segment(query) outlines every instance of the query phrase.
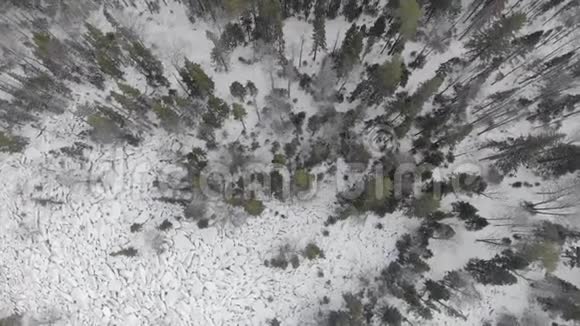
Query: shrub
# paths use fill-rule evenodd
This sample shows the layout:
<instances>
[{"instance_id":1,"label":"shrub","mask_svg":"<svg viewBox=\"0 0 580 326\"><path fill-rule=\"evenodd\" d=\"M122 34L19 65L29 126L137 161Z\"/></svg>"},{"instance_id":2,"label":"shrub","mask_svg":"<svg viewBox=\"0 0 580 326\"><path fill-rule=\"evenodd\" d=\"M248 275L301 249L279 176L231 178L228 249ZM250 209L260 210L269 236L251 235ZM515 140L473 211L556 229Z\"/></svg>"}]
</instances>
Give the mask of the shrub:
<instances>
[{"instance_id":1,"label":"shrub","mask_svg":"<svg viewBox=\"0 0 580 326\"><path fill-rule=\"evenodd\" d=\"M21 152L25 148L28 143L24 138L16 136L11 136L4 133L0 131L0 152L6 152L10 153Z\"/></svg>"},{"instance_id":2,"label":"shrub","mask_svg":"<svg viewBox=\"0 0 580 326\"><path fill-rule=\"evenodd\" d=\"M273 159L272 162L272 163L277 164L282 164L282 165L286 164L286 157L282 154L275 154Z\"/></svg>"},{"instance_id":3,"label":"shrub","mask_svg":"<svg viewBox=\"0 0 580 326\"><path fill-rule=\"evenodd\" d=\"M158 229L161 231L165 231L170 230L173 226L173 224L167 219L163 221L162 224L159 225Z\"/></svg>"},{"instance_id":4,"label":"shrub","mask_svg":"<svg viewBox=\"0 0 580 326\"><path fill-rule=\"evenodd\" d=\"M324 258L324 254L322 250L314 243L309 243L305 248L303 253L306 258L310 260L313 260L317 258Z\"/></svg>"},{"instance_id":5,"label":"shrub","mask_svg":"<svg viewBox=\"0 0 580 326\"><path fill-rule=\"evenodd\" d=\"M135 223L131 225L130 229L131 233L136 233L142 231L143 225L138 223Z\"/></svg>"},{"instance_id":6,"label":"shrub","mask_svg":"<svg viewBox=\"0 0 580 326\"><path fill-rule=\"evenodd\" d=\"M298 268L300 264L298 255L295 254L291 257L290 262L293 268Z\"/></svg>"},{"instance_id":7,"label":"shrub","mask_svg":"<svg viewBox=\"0 0 580 326\"><path fill-rule=\"evenodd\" d=\"M258 216L263 212L265 208L262 202L262 201L255 199L250 199L244 203L244 210L250 215L254 216Z\"/></svg>"},{"instance_id":8,"label":"shrub","mask_svg":"<svg viewBox=\"0 0 580 326\"><path fill-rule=\"evenodd\" d=\"M207 219L200 219L197 223L198 228L201 229L207 228L209 225L209 220Z\"/></svg>"},{"instance_id":9,"label":"shrub","mask_svg":"<svg viewBox=\"0 0 580 326\"><path fill-rule=\"evenodd\" d=\"M135 257L136 256L138 255L138 251L134 248L132 247L128 247L130 248L122 249L119 251L111 253L110 256L116 257L117 256Z\"/></svg>"}]
</instances>

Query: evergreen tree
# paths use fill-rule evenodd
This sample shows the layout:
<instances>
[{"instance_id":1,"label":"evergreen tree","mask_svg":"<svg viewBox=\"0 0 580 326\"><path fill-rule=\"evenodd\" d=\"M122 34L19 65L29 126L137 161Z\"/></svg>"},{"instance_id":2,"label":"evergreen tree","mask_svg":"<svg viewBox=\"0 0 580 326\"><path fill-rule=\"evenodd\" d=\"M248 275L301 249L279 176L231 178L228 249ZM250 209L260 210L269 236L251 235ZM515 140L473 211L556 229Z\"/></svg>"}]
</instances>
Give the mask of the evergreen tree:
<instances>
[{"instance_id":1,"label":"evergreen tree","mask_svg":"<svg viewBox=\"0 0 580 326\"><path fill-rule=\"evenodd\" d=\"M209 126L217 129L222 127L225 120L230 114L230 109L228 105L225 101L220 98L210 95L207 104L207 110L202 116L203 121Z\"/></svg>"},{"instance_id":2,"label":"evergreen tree","mask_svg":"<svg viewBox=\"0 0 580 326\"><path fill-rule=\"evenodd\" d=\"M516 13L509 16L504 17L497 21L488 29L473 36L466 44L466 48L470 50L469 52L472 58L480 58L485 61L488 61L494 57L506 55L511 51L512 40L514 39L516 32L522 28L526 21L526 16L521 13Z\"/></svg>"},{"instance_id":3,"label":"evergreen tree","mask_svg":"<svg viewBox=\"0 0 580 326\"><path fill-rule=\"evenodd\" d=\"M137 68L145 75L147 82L150 86L155 87L163 86L168 87L170 86L169 81L165 78L163 64L154 55L151 50L144 46L142 42L136 41L131 44L129 51L129 57L137 64Z\"/></svg>"},{"instance_id":4,"label":"evergreen tree","mask_svg":"<svg viewBox=\"0 0 580 326\"><path fill-rule=\"evenodd\" d=\"M245 132L246 128L244 120L247 114L247 112L244 107L240 104L235 102L232 106L232 113L234 117L234 119L239 121L243 124L242 125Z\"/></svg>"},{"instance_id":5,"label":"evergreen tree","mask_svg":"<svg viewBox=\"0 0 580 326\"><path fill-rule=\"evenodd\" d=\"M425 289L429 294L429 298L430 300L441 301L446 301L450 299L451 295L450 291L443 285L430 279L428 279L425 283Z\"/></svg>"},{"instance_id":6,"label":"evergreen tree","mask_svg":"<svg viewBox=\"0 0 580 326\"><path fill-rule=\"evenodd\" d=\"M350 101L354 101L356 98L360 98L364 102L371 104L375 104L387 96L390 96L396 89L398 87L402 77L403 72L402 65L402 58L398 55L387 61L381 65L375 65L369 68L368 74L368 78L358 85L351 95ZM408 125L412 124L412 120L408 120Z\"/></svg>"},{"instance_id":7,"label":"evergreen tree","mask_svg":"<svg viewBox=\"0 0 580 326\"><path fill-rule=\"evenodd\" d=\"M486 148L494 148L499 150L499 154L490 155L482 160L495 160L495 166L501 171L507 174L514 171L522 165L529 166L533 165L538 153L547 147L558 142L563 136L559 134L539 134L541 135L534 136L530 135L526 137L521 137L500 142L494 141L490 142L483 147Z\"/></svg>"},{"instance_id":8,"label":"evergreen tree","mask_svg":"<svg viewBox=\"0 0 580 326\"><path fill-rule=\"evenodd\" d=\"M517 283L516 277L510 273L510 271L503 267L498 265L495 261L491 260L471 259L464 269L478 282L485 285L509 285Z\"/></svg>"},{"instance_id":9,"label":"evergreen tree","mask_svg":"<svg viewBox=\"0 0 580 326\"><path fill-rule=\"evenodd\" d=\"M385 322L385 325L392 326L399 326L401 325L404 318L396 307L388 306L386 306L383 310L381 319L384 324Z\"/></svg>"},{"instance_id":10,"label":"evergreen tree","mask_svg":"<svg viewBox=\"0 0 580 326\"><path fill-rule=\"evenodd\" d=\"M343 7L343 11L342 12L345 17L347 21L351 22L358 18L362 12L362 7L359 6L357 0L346 0L346 2Z\"/></svg>"},{"instance_id":11,"label":"evergreen tree","mask_svg":"<svg viewBox=\"0 0 580 326\"><path fill-rule=\"evenodd\" d=\"M220 43L227 51L231 51L237 47L245 43L245 33L241 25L237 23L227 23L220 37Z\"/></svg>"},{"instance_id":12,"label":"evergreen tree","mask_svg":"<svg viewBox=\"0 0 580 326\"><path fill-rule=\"evenodd\" d=\"M231 84L229 88L230 90L230 94L235 98L239 99L240 101L244 101L245 98L247 94L247 90L242 84L237 81L236 81Z\"/></svg>"},{"instance_id":13,"label":"evergreen tree","mask_svg":"<svg viewBox=\"0 0 580 326\"><path fill-rule=\"evenodd\" d=\"M282 16L280 4L278 0L257 0L258 15L255 18L254 40L261 40L266 44L274 46L281 58L283 57L285 45L282 28L283 26Z\"/></svg>"},{"instance_id":14,"label":"evergreen tree","mask_svg":"<svg viewBox=\"0 0 580 326\"><path fill-rule=\"evenodd\" d=\"M199 64L193 63L186 58L185 65L179 71L182 81L187 88L189 95L193 98L204 98L213 94L214 88L215 86L213 81L205 72Z\"/></svg>"},{"instance_id":15,"label":"evergreen tree","mask_svg":"<svg viewBox=\"0 0 580 326\"><path fill-rule=\"evenodd\" d=\"M538 171L545 176L559 177L569 173L573 173L580 170L580 146L569 144L559 144L546 151L537 158L536 163Z\"/></svg>"},{"instance_id":16,"label":"evergreen tree","mask_svg":"<svg viewBox=\"0 0 580 326\"><path fill-rule=\"evenodd\" d=\"M326 50L326 41L325 18L325 12L326 0L317 0L316 2L314 14L315 14L315 18L313 24L314 28L313 37L313 47L312 52L314 55L312 60L316 61L317 53L320 50Z\"/></svg>"},{"instance_id":17,"label":"evergreen tree","mask_svg":"<svg viewBox=\"0 0 580 326\"><path fill-rule=\"evenodd\" d=\"M398 13L400 24L399 32L403 39L407 40L412 39L415 35L417 30L418 24L422 14L421 9L419 5L416 0L399 0L399 4Z\"/></svg>"},{"instance_id":18,"label":"evergreen tree","mask_svg":"<svg viewBox=\"0 0 580 326\"><path fill-rule=\"evenodd\" d=\"M385 33L386 27L386 18L384 15L380 15L375 21L373 25L368 31L368 36L379 38L380 37Z\"/></svg>"},{"instance_id":19,"label":"evergreen tree","mask_svg":"<svg viewBox=\"0 0 580 326\"><path fill-rule=\"evenodd\" d=\"M124 74L121 70L124 57L120 46L118 42L118 38L116 34L111 32L105 34L93 25L86 23L87 32L84 37L90 47L93 59L104 73L119 79L123 79Z\"/></svg>"},{"instance_id":20,"label":"evergreen tree","mask_svg":"<svg viewBox=\"0 0 580 326\"><path fill-rule=\"evenodd\" d=\"M363 36L356 25L354 23L347 31L339 52L336 59L337 69L339 76L343 76L349 73L352 69L359 61L363 46Z\"/></svg>"},{"instance_id":21,"label":"evergreen tree","mask_svg":"<svg viewBox=\"0 0 580 326\"><path fill-rule=\"evenodd\" d=\"M329 0L328 8L327 13L327 17L330 19L335 19L337 16L340 9L341 4L342 0Z\"/></svg>"}]
</instances>

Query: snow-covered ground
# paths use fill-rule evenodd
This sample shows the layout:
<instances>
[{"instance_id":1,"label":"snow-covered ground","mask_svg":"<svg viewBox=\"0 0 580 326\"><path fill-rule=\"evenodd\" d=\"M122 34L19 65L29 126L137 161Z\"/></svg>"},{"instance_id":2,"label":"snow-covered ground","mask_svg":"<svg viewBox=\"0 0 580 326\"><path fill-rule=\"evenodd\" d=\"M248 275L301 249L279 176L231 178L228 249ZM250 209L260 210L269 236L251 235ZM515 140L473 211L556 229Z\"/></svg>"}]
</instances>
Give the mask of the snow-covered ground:
<instances>
[{"instance_id":1,"label":"snow-covered ground","mask_svg":"<svg viewBox=\"0 0 580 326\"><path fill-rule=\"evenodd\" d=\"M159 130L147 136L140 147L93 144L80 161L58 153L59 148L72 145L87 126L73 113L86 101L104 97L115 85L109 85L105 93L74 86L75 100L63 115L45 118L39 127L24 130L32 142L24 153L2 157L0 167L0 316L21 312L40 322L50 320L60 325L264 325L276 317L284 325L317 325L322 313L343 307L343 293L358 291L396 257L395 243L401 235L414 231L421 222L399 212L380 218L372 215L356 217L325 227L324 222L335 212L336 180L325 180L310 200L283 203L275 200L266 202L267 209L258 217L246 218L237 210L213 202L213 212L220 215L209 228L200 229L193 223L184 220L182 207L158 201L160 194L153 185L155 180L178 168L165 160L164 153L186 153L193 145L201 143L193 134L181 137ZM265 60L249 65L237 63L237 57L251 57L252 47L239 48L231 55L233 64L228 72L215 72L210 57L212 42L206 38L206 30L217 31L220 25L201 21L191 24L181 4L170 2L159 14L145 15L133 8L118 14L124 25L132 27L164 62L167 76L176 76L178 64L185 57L212 73L217 95L233 103L228 86L235 81L252 80L260 91L257 102L261 108L271 87L269 73L274 63ZM439 280L448 271L463 267L471 257L490 258L498 251L475 239L510 236L508 227L491 226L479 232L467 232L459 221L451 221L458 234L452 240L431 240L430 247L434 252L428 277ZM528 300L529 284L521 282L513 286L498 288L477 287L482 299L477 302L457 302L467 317L466 321L439 314L431 321L417 321L416 325L477 325L503 310L520 316L534 307ZM511 214L521 214L520 202L539 198L534 189L515 189L509 185L516 181L545 182L524 170L516 175L488 188L489 197L446 197L442 205L447 208L458 198L472 202L485 218L501 218ZM305 58L311 49L312 23L289 18L284 25L287 57L296 58L303 38ZM422 82L433 77L440 64L464 52L460 43L453 43L448 51L412 74L406 89L411 92ZM300 267L283 269L264 266L264 261L271 259L285 246L301 256ZM295 83L291 86L296 110L314 114L318 109L312 98ZM340 42L351 23L339 18L326 23L328 47ZM310 261L299 254L310 241L316 243L324 252L325 258ZM221 135L223 142L237 140L242 132L241 123L232 120L226 122L227 135ZM580 286L580 276L560 263L554 274ZM477 156L468 154L444 172L451 173L471 164L481 165ZM471 137L457 148L457 152L469 151L484 140ZM114 253L129 246L140 250L137 257L110 256ZM100 11L89 20L104 30L111 28ZM301 73L318 73L323 56L302 68ZM127 80L136 85L146 85L143 76L127 71ZM245 123L250 131L258 124L258 116L250 109ZM489 134L486 138L526 130L506 127ZM158 227L165 219L173 222L173 229L161 231ZM482 98L506 86L503 82L487 89ZM144 224L144 231L132 233L130 227L135 223ZM544 271L539 266L527 276L541 278ZM578 125L572 120L563 127L572 131ZM410 50L420 49L422 45L409 43ZM358 80L346 83L347 90L353 88ZM564 224L579 224L574 221L560 221ZM321 304L325 296L329 303Z\"/></svg>"}]
</instances>

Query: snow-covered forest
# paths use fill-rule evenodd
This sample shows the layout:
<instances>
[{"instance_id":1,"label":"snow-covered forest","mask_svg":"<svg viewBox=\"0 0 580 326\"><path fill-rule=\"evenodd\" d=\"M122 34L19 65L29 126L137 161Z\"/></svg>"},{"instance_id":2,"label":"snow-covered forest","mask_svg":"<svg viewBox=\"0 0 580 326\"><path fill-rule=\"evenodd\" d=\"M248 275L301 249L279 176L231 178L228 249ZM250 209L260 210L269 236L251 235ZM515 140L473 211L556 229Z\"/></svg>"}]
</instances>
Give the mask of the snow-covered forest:
<instances>
[{"instance_id":1,"label":"snow-covered forest","mask_svg":"<svg viewBox=\"0 0 580 326\"><path fill-rule=\"evenodd\" d=\"M580 0L1 0L0 9L0 325L185 325L346 326L389 325L580 326Z\"/></svg>"}]
</instances>

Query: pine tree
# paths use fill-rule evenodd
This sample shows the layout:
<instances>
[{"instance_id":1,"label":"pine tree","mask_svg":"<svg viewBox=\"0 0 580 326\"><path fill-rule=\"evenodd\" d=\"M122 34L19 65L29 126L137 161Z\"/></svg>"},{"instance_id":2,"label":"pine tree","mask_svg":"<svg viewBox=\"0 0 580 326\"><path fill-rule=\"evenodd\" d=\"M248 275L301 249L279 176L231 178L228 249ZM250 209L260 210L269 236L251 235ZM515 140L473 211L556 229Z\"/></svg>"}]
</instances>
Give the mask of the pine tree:
<instances>
[{"instance_id":1,"label":"pine tree","mask_svg":"<svg viewBox=\"0 0 580 326\"><path fill-rule=\"evenodd\" d=\"M326 41L325 18L325 12L326 0L317 0L316 2L314 14L315 14L315 18L313 24L314 28L313 37L313 46L312 53L314 54L313 61L316 61L317 53L320 50L326 50Z\"/></svg>"},{"instance_id":2,"label":"pine tree","mask_svg":"<svg viewBox=\"0 0 580 326\"><path fill-rule=\"evenodd\" d=\"M208 125L212 127L217 129L222 127L225 120L229 116L230 112L230 108L226 102L222 99L212 95L210 95L207 104L207 110L202 116L203 121Z\"/></svg>"},{"instance_id":3,"label":"pine tree","mask_svg":"<svg viewBox=\"0 0 580 326\"><path fill-rule=\"evenodd\" d=\"M404 318L396 307L388 306L386 306L383 310L381 319L384 324L391 326L399 326L401 325Z\"/></svg>"},{"instance_id":4,"label":"pine tree","mask_svg":"<svg viewBox=\"0 0 580 326\"><path fill-rule=\"evenodd\" d=\"M358 18L362 12L362 7L359 6L357 0L345 0L347 1L343 7L343 11L342 12L345 17L347 21L351 22Z\"/></svg>"},{"instance_id":5,"label":"pine tree","mask_svg":"<svg viewBox=\"0 0 580 326\"><path fill-rule=\"evenodd\" d=\"M284 55L285 43L282 30L283 24L280 4L278 0L259 0L257 6L258 10L258 14L255 19L254 40L261 40L265 43L274 46L281 58Z\"/></svg>"},{"instance_id":6,"label":"pine tree","mask_svg":"<svg viewBox=\"0 0 580 326\"><path fill-rule=\"evenodd\" d=\"M230 86L230 94L241 101L244 101L248 91L242 84L237 81L234 81Z\"/></svg>"},{"instance_id":7,"label":"pine tree","mask_svg":"<svg viewBox=\"0 0 580 326\"><path fill-rule=\"evenodd\" d=\"M467 42L466 46L472 58L479 58L485 61L488 61L495 57L505 55L511 52L512 40L514 39L516 32L522 28L526 21L526 16L521 13L516 13L502 18L496 22L488 29L475 35Z\"/></svg>"},{"instance_id":8,"label":"pine tree","mask_svg":"<svg viewBox=\"0 0 580 326\"><path fill-rule=\"evenodd\" d=\"M495 160L495 164L498 169L506 174L514 171L519 167L523 165L533 165L535 160L540 152L546 148L558 142L564 136L560 134L539 134L541 135L534 136L530 135L526 137L521 137L500 142L494 141L488 143L484 148L494 148L499 150L499 153L486 157L482 160Z\"/></svg>"},{"instance_id":9,"label":"pine tree","mask_svg":"<svg viewBox=\"0 0 580 326\"><path fill-rule=\"evenodd\" d=\"M363 44L363 36L356 25L354 23L347 31L340 50L336 58L337 70L339 76L343 76L349 73L352 69L360 60L360 53L362 52Z\"/></svg>"},{"instance_id":10,"label":"pine tree","mask_svg":"<svg viewBox=\"0 0 580 326\"><path fill-rule=\"evenodd\" d=\"M213 81L204 71L199 64L195 64L190 61L186 58L185 65L179 71L182 81L187 88L189 95L194 98L204 98L212 94L214 90L215 86Z\"/></svg>"},{"instance_id":11,"label":"pine tree","mask_svg":"<svg viewBox=\"0 0 580 326\"><path fill-rule=\"evenodd\" d=\"M99 29L92 25L87 23L86 26L88 32L85 35L85 39L90 47L90 51L92 54L93 59L104 73L118 79L123 79L124 74L121 70L124 57L120 46L118 42L118 38L116 34L111 32L105 34Z\"/></svg>"},{"instance_id":12,"label":"pine tree","mask_svg":"<svg viewBox=\"0 0 580 326\"><path fill-rule=\"evenodd\" d=\"M242 105L238 103L234 103L232 106L232 113L234 117L234 119L239 121L243 124L242 125L245 132L246 128L244 120L247 115L247 111L245 109Z\"/></svg>"},{"instance_id":13,"label":"pine tree","mask_svg":"<svg viewBox=\"0 0 580 326\"><path fill-rule=\"evenodd\" d=\"M144 46L142 42L136 41L131 44L129 51L129 57L136 63L138 68L145 76L148 84L153 87L165 86L166 87L170 87L169 81L165 78L163 65L160 60L155 57L151 50Z\"/></svg>"},{"instance_id":14,"label":"pine tree","mask_svg":"<svg viewBox=\"0 0 580 326\"><path fill-rule=\"evenodd\" d=\"M327 13L327 17L330 19L335 19L337 16L340 9L341 3L343 1L339 0L329 0L329 3Z\"/></svg>"},{"instance_id":15,"label":"pine tree","mask_svg":"<svg viewBox=\"0 0 580 326\"><path fill-rule=\"evenodd\" d=\"M400 25L399 32L403 39L407 40L412 39L415 35L417 30L418 24L422 14L421 9L419 5L416 0L399 0L398 16L401 24Z\"/></svg>"}]
</instances>

